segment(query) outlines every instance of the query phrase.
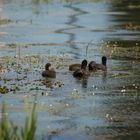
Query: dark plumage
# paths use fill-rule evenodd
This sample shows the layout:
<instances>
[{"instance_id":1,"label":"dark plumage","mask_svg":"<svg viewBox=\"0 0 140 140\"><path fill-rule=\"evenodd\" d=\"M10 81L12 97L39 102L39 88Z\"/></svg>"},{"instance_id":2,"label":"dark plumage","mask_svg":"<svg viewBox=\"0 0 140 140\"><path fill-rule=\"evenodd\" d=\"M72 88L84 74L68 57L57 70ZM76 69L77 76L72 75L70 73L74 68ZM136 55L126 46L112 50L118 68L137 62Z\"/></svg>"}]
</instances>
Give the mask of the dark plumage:
<instances>
[{"instance_id":1,"label":"dark plumage","mask_svg":"<svg viewBox=\"0 0 140 140\"><path fill-rule=\"evenodd\" d=\"M107 70L107 66L106 65L107 61L107 57L105 56L103 56L102 59L102 63L101 64L97 64L95 61L91 61L88 66L90 71L102 70L105 71Z\"/></svg>"},{"instance_id":2,"label":"dark plumage","mask_svg":"<svg viewBox=\"0 0 140 140\"><path fill-rule=\"evenodd\" d=\"M69 66L69 70L71 71L75 71L82 68L80 67L85 64L86 66L87 64L87 60L84 59L81 64L73 64Z\"/></svg>"},{"instance_id":3,"label":"dark plumage","mask_svg":"<svg viewBox=\"0 0 140 140\"><path fill-rule=\"evenodd\" d=\"M89 71L96 71L96 62L95 61L91 61L88 65Z\"/></svg>"},{"instance_id":4,"label":"dark plumage","mask_svg":"<svg viewBox=\"0 0 140 140\"><path fill-rule=\"evenodd\" d=\"M107 57L105 56L103 56L102 59L102 64L96 64L96 68L97 70L101 70L106 71L107 67L106 65L107 61Z\"/></svg>"},{"instance_id":5,"label":"dark plumage","mask_svg":"<svg viewBox=\"0 0 140 140\"><path fill-rule=\"evenodd\" d=\"M79 70L78 68L75 72L74 70L73 76L79 78L85 77L89 75L89 72L87 68L87 62L88 64L87 60L83 60L81 66Z\"/></svg>"},{"instance_id":6,"label":"dark plumage","mask_svg":"<svg viewBox=\"0 0 140 140\"><path fill-rule=\"evenodd\" d=\"M48 78L55 78L56 76L56 72L52 69L50 69L51 65L52 64L48 63L45 65L45 71L42 72L42 76Z\"/></svg>"}]
</instances>

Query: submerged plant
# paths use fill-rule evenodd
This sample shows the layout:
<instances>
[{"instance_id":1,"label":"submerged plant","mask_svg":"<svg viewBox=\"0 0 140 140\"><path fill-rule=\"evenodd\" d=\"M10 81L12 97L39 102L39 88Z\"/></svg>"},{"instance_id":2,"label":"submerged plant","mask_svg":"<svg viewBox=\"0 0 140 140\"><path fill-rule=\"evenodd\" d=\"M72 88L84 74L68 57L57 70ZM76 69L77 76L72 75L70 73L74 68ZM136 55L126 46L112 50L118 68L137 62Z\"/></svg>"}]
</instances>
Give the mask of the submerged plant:
<instances>
[{"instance_id":1,"label":"submerged plant","mask_svg":"<svg viewBox=\"0 0 140 140\"><path fill-rule=\"evenodd\" d=\"M8 116L7 118L6 107L5 102L3 102L2 106L2 110L0 124L0 140L33 140L35 139L36 125L36 112L35 114L36 103L34 102L32 106L32 110L30 116L29 116L26 114L25 120L24 127L19 128L19 127L12 122L9 121Z\"/></svg>"}]
</instances>

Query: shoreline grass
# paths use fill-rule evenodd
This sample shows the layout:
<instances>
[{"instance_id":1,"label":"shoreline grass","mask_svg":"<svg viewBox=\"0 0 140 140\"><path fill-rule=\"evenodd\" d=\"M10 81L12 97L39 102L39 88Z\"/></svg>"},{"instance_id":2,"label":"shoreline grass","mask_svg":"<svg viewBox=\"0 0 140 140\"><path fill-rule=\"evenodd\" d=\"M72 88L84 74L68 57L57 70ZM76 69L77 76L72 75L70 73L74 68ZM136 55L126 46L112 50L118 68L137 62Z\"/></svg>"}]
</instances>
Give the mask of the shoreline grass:
<instances>
[{"instance_id":1,"label":"shoreline grass","mask_svg":"<svg viewBox=\"0 0 140 140\"><path fill-rule=\"evenodd\" d=\"M14 123L9 120L6 112L6 104L4 101L2 104L2 108L0 122L0 140L34 140L35 138L36 126L37 118L35 110L36 110L36 105L35 101L34 101L30 115L26 112L26 114L24 122L24 126L20 127L19 127Z\"/></svg>"}]
</instances>

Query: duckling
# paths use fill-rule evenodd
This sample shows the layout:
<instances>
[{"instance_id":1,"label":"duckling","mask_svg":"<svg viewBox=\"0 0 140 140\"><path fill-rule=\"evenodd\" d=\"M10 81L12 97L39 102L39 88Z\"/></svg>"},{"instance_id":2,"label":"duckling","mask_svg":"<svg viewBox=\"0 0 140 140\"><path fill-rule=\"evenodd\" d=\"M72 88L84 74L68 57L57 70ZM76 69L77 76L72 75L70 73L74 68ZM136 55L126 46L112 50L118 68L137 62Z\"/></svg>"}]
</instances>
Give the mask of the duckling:
<instances>
[{"instance_id":1,"label":"duckling","mask_svg":"<svg viewBox=\"0 0 140 140\"><path fill-rule=\"evenodd\" d=\"M81 63L82 64L73 64L69 66L69 70L71 71L75 71L82 68L80 67L85 64L86 66L87 64L87 60L84 59Z\"/></svg>"},{"instance_id":2,"label":"duckling","mask_svg":"<svg viewBox=\"0 0 140 140\"><path fill-rule=\"evenodd\" d=\"M98 64L94 61L91 61L88 66L90 71L93 70L91 71L101 70L106 71L107 69L106 62L107 64L107 57L106 56L102 56L102 64Z\"/></svg>"},{"instance_id":3,"label":"duckling","mask_svg":"<svg viewBox=\"0 0 140 140\"><path fill-rule=\"evenodd\" d=\"M88 64L87 60L83 60L81 66L81 68L76 70L75 72L74 70L73 76L78 78L87 77L89 74L89 72L87 68L87 62Z\"/></svg>"},{"instance_id":4,"label":"duckling","mask_svg":"<svg viewBox=\"0 0 140 140\"><path fill-rule=\"evenodd\" d=\"M96 62L95 61L91 61L88 65L88 66L89 71L96 71L97 70L96 67Z\"/></svg>"},{"instance_id":5,"label":"duckling","mask_svg":"<svg viewBox=\"0 0 140 140\"><path fill-rule=\"evenodd\" d=\"M107 64L107 57L106 56L102 56L102 64L96 64L96 68L97 70L101 70L106 71L107 69L106 62Z\"/></svg>"},{"instance_id":6,"label":"duckling","mask_svg":"<svg viewBox=\"0 0 140 140\"><path fill-rule=\"evenodd\" d=\"M45 71L42 72L42 76L48 78L46 77L51 78L55 78L56 76L56 72L52 69L51 68L51 64L49 63L48 62L45 66Z\"/></svg>"}]
</instances>

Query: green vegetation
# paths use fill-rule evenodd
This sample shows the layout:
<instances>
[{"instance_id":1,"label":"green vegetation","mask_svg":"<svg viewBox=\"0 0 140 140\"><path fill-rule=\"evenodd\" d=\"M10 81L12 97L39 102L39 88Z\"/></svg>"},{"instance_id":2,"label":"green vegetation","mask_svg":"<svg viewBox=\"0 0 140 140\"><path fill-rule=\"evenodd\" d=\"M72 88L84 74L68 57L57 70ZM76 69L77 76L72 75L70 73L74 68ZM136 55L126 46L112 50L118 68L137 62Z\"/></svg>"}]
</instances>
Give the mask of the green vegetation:
<instances>
[{"instance_id":1,"label":"green vegetation","mask_svg":"<svg viewBox=\"0 0 140 140\"><path fill-rule=\"evenodd\" d=\"M92 42L91 40L86 46L85 51L85 58L88 62L88 49Z\"/></svg>"},{"instance_id":2,"label":"green vegetation","mask_svg":"<svg viewBox=\"0 0 140 140\"><path fill-rule=\"evenodd\" d=\"M35 136L36 126L36 116L35 112L36 106L35 101L32 106L32 110L30 115L29 117L26 112L26 115L25 120L24 127L19 127L15 124L14 123L9 121L8 116L7 118L6 107L5 102L3 102L2 107L1 117L0 124L0 140L34 140Z\"/></svg>"}]
</instances>

